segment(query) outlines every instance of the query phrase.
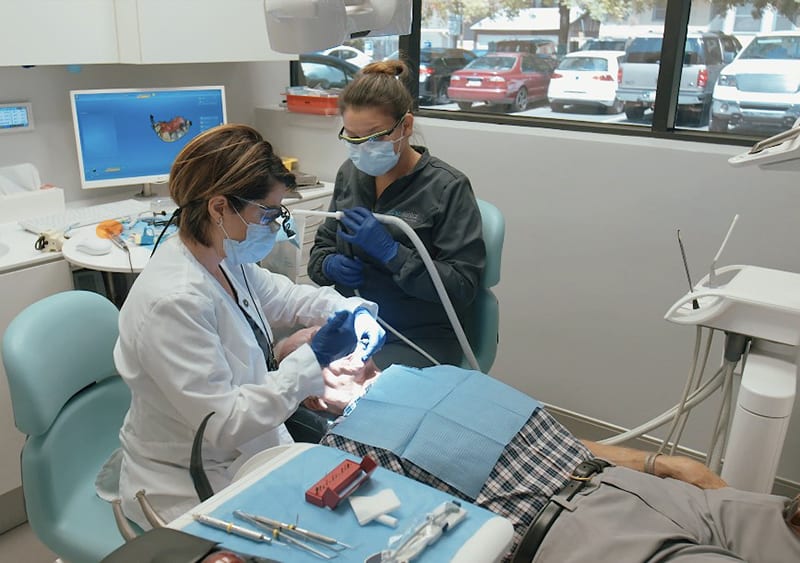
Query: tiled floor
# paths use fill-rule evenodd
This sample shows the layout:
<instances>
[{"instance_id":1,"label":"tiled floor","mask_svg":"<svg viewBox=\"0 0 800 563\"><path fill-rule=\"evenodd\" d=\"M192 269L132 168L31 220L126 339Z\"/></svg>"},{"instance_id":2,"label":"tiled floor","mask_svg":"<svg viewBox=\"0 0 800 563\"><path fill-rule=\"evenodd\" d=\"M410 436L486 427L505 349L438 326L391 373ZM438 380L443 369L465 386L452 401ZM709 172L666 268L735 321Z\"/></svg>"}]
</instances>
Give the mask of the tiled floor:
<instances>
[{"instance_id":1,"label":"tiled floor","mask_svg":"<svg viewBox=\"0 0 800 563\"><path fill-rule=\"evenodd\" d=\"M0 535L0 563L52 563L56 560L56 556L40 543L34 535L27 523L10 530Z\"/></svg>"}]
</instances>

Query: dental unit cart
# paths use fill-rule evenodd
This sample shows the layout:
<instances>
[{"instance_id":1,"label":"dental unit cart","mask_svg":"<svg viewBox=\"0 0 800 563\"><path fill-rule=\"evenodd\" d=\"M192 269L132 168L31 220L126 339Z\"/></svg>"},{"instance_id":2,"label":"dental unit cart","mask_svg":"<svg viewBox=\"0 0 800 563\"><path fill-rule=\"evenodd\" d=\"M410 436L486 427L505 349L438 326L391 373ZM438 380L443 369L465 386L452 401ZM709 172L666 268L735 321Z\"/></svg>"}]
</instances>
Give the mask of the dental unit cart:
<instances>
[{"instance_id":1,"label":"dental unit cart","mask_svg":"<svg viewBox=\"0 0 800 563\"><path fill-rule=\"evenodd\" d=\"M800 341L800 274L752 266L727 266L706 277L673 305L665 315L665 319L680 324L702 326L751 337L752 341L742 375L737 402L729 430L721 476L729 485L740 489L767 493L771 492L795 399L798 362L797 352ZM692 307L695 299L699 307Z\"/></svg>"},{"instance_id":2,"label":"dental unit cart","mask_svg":"<svg viewBox=\"0 0 800 563\"><path fill-rule=\"evenodd\" d=\"M319 479L346 460L361 462L345 452L321 445L297 443L268 450L243 466L232 484L168 525L174 528L221 543L228 549L283 561L316 562L326 559L307 550L285 545L250 540L197 522L195 513L247 527L247 521L236 518L235 512L257 514L278 521L286 522L328 537L348 547L332 553L320 548L336 561L361 563L390 546L390 539L401 535L446 506L457 505L461 517L455 526L445 527L439 536L413 560L423 562L487 563L501 560L512 543L513 528L509 521L482 508L380 467L375 468L354 494L372 496L385 489L392 489L402 504L390 514L398 519L395 529L375 520L361 527L348 502L342 502L334 509L320 507L306 501L305 494Z\"/></svg>"}]
</instances>

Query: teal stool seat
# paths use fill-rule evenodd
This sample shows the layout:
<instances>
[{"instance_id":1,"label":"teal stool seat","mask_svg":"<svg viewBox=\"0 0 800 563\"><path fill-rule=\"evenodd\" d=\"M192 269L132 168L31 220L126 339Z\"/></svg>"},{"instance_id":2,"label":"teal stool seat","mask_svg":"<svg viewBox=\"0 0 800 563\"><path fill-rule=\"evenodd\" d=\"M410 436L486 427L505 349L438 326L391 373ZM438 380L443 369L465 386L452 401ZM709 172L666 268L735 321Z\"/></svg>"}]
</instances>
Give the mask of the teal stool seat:
<instances>
[{"instance_id":1,"label":"teal stool seat","mask_svg":"<svg viewBox=\"0 0 800 563\"><path fill-rule=\"evenodd\" d=\"M466 313L463 321L465 333L482 372L489 373L496 357L499 338L499 303L491 288L500 283L501 261L505 231L505 220L499 209L486 201L477 199L481 215L483 235L486 251L486 263L481 277L477 296ZM465 358L460 366L468 369L472 367Z\"/></svg>"},{"instance_id":2,"label":"teal stool seat","mask_svg":"<svg viewBox=\"0 0 800 563\"><path fill-rule=\"evenodd\" d=\"M2 349L16 427L28 437L23 448L21 463L22 481L28 521L38 539L61 558L73 563L96 563L124 542L114 521L111 505L96 496L94 481L104 462L119 445L118 433L130 403L130 390L116 373L112 352L118 335L118 309L104 297L87 291L67 291L47 297L27 307L12 320L3 336Z\"/></svg>"}]
</instances>

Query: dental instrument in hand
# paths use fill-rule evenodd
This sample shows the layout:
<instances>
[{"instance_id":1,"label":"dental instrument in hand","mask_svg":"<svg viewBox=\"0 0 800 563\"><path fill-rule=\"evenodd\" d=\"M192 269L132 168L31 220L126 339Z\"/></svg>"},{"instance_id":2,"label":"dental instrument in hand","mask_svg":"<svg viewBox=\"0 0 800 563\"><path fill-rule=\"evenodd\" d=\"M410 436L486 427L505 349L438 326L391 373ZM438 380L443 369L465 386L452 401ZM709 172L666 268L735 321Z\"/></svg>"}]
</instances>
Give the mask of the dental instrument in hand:
<instances>
[{"instance_id":1,"label":"dental instrument in hand","mask_svg":"<svg viewBox=\"0 0 800 563\"><path fill-rule=\"evenodd\" d=\"M238 517L254 523L262 524L286 532L292 532L309 540L323 544L335 550L352 548L353 547L331 537L327 536L301 528L294 524L290 524L259 515L250 514L240 510L235 510L234 515Z\"/></svg>"},{"instance_id":2,"label":"dental instrument in hand","mask_svg":"<svg viewBox=\"0 0 800 563\"><path fill-rule=\"evenodd\" d=\"M245 528L236 524L203 514L195 513L192 517L201 524L221 530L229 534L245 538L253 541L271 544L273 539L262 533Z\"/></svg>"},{"instance_id":3,"label":"dental instrument in hand","mask_svg":"<svg viewBox=\"0 0 800 563\"><path fill-rule=\"evenodd\" d=\"M299 540L290 534L284 529L274 527L260 521L251 515L238 510L234 511L235 516L249 522L255 526L260 528L270 533L273 539L277 541L281 540L285 543L292 545L305 550L321 558L328 560L336 556L325 553L304 542Z\"/></svg>"},{"instance_id":4,"label":"dental instrument in hand","mask_svg":"<svg viewBox=\"0 0 800 563\"><path fill-rule=\"evenodd\" d=\"M480 370L480 366L469 343L463 328L458 318L440 275L430 255L416 232L403 220L397 217L377 213L373 216L382 223L393 225L399 228L410 240L419 254L430 276L435 289L461 346L462 350L472 369ZM298 215L328 217L340 220L344 213L340 211L333 212L302 209L296 209L292 212Z\"/></svg>"}]
</instances>

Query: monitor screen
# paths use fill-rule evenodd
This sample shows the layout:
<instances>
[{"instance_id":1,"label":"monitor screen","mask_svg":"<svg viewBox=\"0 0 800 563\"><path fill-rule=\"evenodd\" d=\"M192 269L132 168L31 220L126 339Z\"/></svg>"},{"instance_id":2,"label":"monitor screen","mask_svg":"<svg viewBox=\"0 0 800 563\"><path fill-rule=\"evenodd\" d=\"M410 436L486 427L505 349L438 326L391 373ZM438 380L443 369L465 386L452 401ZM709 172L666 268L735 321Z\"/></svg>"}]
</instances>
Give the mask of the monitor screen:
<instances>
[{"instance_id":1,"label":"monitor screen","mask_svg":"<svg viewBox=\"0 0 800 563\"><path fill-rule=\"evenodd\" d=\"M86 189L166 182L175 157L187 143L201 132L226 122L224 86L204 86L178 88L84 90L70 92L73 120L76 138L79 167L82 188Z\"/></svg>"}]
</instances>

